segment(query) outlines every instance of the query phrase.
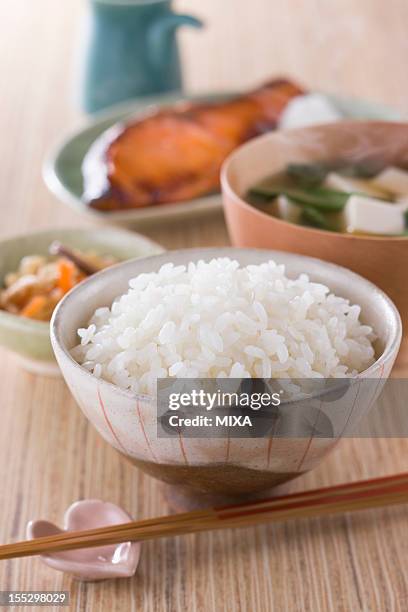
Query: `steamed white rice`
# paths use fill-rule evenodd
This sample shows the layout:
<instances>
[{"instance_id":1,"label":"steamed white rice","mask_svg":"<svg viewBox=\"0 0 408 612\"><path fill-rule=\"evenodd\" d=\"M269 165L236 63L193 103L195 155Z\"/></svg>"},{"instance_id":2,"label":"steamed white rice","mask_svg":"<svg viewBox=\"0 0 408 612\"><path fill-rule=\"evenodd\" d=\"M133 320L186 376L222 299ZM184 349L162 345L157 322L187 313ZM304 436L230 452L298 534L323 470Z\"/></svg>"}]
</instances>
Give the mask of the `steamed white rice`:
<instances>
[{"instance_id":1,"label":"steamed white rice","mask_svg":"<svg viewBox=\"0 0 408 612\"><path fill-rule=\"evenodd\" d=\"M202 378L228 377L294 378L354 376L374 362L373 329L359 321L361 307L332 294L326 286L312 282L305 273L294 280L286 278L284 266L271 261L258 265L240 266L238 262L226 257L179 266L167 263L156 273L141 274L129 282L129 292L117 298L111 306L97 309L86 328L77 330L82 343L71 351L75 359L96 376L137 393L155 394L157 377Z\"/></svg>"}]
</instances>

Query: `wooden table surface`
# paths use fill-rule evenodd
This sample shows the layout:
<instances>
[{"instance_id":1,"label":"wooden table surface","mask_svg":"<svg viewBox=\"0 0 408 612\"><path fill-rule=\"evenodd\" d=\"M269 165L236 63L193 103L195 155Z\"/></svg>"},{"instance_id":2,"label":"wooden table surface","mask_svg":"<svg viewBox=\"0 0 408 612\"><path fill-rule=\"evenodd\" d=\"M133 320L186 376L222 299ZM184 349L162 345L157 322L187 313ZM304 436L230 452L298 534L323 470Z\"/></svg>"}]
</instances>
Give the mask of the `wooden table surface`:
<instances>
[{"instance_id":1,"label":"wooden table surface","mask_svg":"<svg viewBox=\"0 0 408 612\"><path fill-rule=\"evenodd\" d=\"M119 611L307 611L408 610L408 581L405 569L408 560L407 507L393 509L236 531L205 534L144 544L140 566L134 579L91 584L78 583L42 565L38 559L18 560L0 563L0 589L70 589L73 609L96 612ZM179 7L203 16L207 24L206 31L183 31L181 38L187 86L192 92L246 87L275 74L288 74L313 88L365 97L408 111L408 81L406 77L408 10L407 0L311 0L301 3L297 0L180 0ZM167 512L159 484L128 464L95 433L75 404L63 382L23 373L13 356L1 352L0 501L0 541L5 542L24 537L27 520L41 517L60 523L66 506L82 497L94 497L118 503L136 517L148 517ZM79 26L83 1L15 0L0 3L0 153L1 236L6 236L34 228L78 226L90 223L54 199L47 191L41 179L41 165L47 152L65 132L84 121L76 106L75 97L81 43ZM318 469L296 481L299 489L408 470L407 440L345 441ZM227 245L228 239L221 215L210 219L143 230L168 248L197 245Z\"/></svg>"}]
</instances>

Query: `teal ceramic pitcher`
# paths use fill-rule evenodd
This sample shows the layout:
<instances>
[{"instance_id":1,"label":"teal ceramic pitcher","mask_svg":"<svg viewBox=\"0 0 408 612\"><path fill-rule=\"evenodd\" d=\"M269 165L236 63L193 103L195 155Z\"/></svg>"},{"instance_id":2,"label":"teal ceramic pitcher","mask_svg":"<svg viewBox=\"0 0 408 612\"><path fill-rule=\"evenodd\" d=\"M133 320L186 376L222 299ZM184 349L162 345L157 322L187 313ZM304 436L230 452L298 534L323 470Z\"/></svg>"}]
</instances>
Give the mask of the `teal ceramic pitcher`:
<instances>
[{"instance_id":1,"label":"teal ceramic pitcher","mask_svg":"<svg viewBox=\"0 0 408 612\"><path fill-rule=\"evenodd\" d=\"M82 101L85 110L92 113L118 102L138 96L151 95L172 91L179 91L182 87L182 79L176 32L179 26L186 25L201 28L202 22L193 16L172 13L171 0L91 0L89 15Z\"/></svg>"}]
</instances>

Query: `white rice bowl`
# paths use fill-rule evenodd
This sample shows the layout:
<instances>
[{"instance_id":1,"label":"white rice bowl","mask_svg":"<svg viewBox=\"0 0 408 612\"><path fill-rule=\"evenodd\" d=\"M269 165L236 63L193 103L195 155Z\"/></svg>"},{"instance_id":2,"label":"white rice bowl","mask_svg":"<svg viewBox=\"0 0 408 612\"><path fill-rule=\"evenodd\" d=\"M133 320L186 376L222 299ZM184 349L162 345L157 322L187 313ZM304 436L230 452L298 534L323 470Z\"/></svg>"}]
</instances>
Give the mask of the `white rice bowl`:
<instances>
[{"instance_id":1,"label":"white rice bowl","mask_svg":"<svg viewBox=\"0 0 408 612\"><path fill-rule=\"evenodd\" d=\"M375 336L371 327L361 323L359 306L331 293L325 285L313 282L304 273L294 280L286 277L284 266L271 261L257 265L240 266L237 261L225 257L177 266L169 262L154 273L144 273L129 281L129 291L115 300L111 307L97 308L87 327L79 329L80 344L72 350L72 356L84 367L97 376L135 393L156 395L156 378L216 378L231 377L288 378L345 377L354 376L369 367L376 360L373 345Z\"/></svg>"}]
</instances>

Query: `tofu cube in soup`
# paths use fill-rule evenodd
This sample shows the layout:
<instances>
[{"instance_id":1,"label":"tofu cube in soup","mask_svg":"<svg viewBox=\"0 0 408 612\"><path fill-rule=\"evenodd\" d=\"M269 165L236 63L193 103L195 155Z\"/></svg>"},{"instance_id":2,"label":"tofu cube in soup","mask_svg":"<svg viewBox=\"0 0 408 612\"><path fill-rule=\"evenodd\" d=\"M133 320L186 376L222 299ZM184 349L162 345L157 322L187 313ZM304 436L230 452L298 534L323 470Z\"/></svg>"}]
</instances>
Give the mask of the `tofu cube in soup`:
<instances>
[{"instance_id":1,"label":"tofu cube in soup","mask_svg":"<svg viewBox=\"0 0 408 612\"><path fill-rule=\"evenodd\" d=\"M326 178L325 185L329 188L352 194L358 193L377 198L387 198L390 194L384 189L372 183L372 181L343 176L334 172L330 172Z\"/></svg>"},{"instance_id":2,"label":"tofu cube in soup","mask_svg":"<svg viewBox=\"0 0 408 612\"><path fill-rule=\"evenodd\" d=\"M408 172L395 167L387 167L375 177L372 181L373 184L381 189L386 190L396 196L408 196Z\"/></svg>"},{"instance_id":3,"label":"tofu cube in soup","mask_svg":"<svg viewBox=\"0 0 408 612\"><path fill-rule=\"evenodd\" d=\"M353 233L381 234L388 235L394 235L403 234L405 230L405 213L408 207L406 204L386 202L367 197L357 195L353 195L348 200L344 212L347 231Z\"/></svg>"},{"instance_id":4,"label":"tofu cube in soup","mask_svg":"<svg viewBox=\"0 0 408 612\"><path fill-rule=\"evenodd\" d=\"M301 213L301 207L292 202L289 198L281 194L276 200L277 207L278 213L279 218L289 222L297 223L300 221Z\"/></svg>"}]
</instances>

